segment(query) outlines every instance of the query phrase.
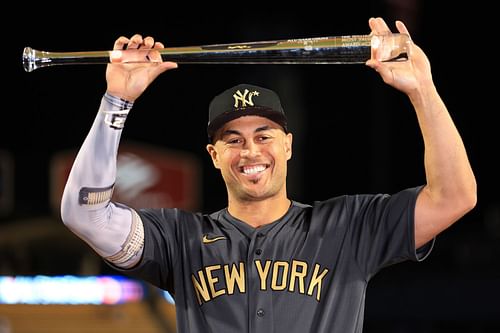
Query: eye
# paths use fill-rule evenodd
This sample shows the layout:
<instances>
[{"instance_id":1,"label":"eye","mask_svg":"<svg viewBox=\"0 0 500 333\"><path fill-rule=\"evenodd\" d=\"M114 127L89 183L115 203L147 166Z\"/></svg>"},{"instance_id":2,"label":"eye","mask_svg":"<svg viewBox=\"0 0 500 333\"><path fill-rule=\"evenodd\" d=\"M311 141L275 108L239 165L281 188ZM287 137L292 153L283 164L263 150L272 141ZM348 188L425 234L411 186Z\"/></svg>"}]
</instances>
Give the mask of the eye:
<instances>
[{"instance_id":1,"label":"eye","mask_svg":"<svg viewBox=\"0 0 500 333\"><path fill-rule=\"evenodd\" d=\"M265 142L270 140L273 138L269 135L261 135L257 137L257 141L260 142Z\"/></svg>"},{"instance_id":2,"label":"eye","mask_svg":"<svg viewBox=\"0 0 500 333\"><path fill-rule=\"evenodd\" d=\"M235 137L233 138L229 138L226 140L226 144L231 145L238 145L242 143L244 141L240 138Z\"/></svg>"}]
</instances>

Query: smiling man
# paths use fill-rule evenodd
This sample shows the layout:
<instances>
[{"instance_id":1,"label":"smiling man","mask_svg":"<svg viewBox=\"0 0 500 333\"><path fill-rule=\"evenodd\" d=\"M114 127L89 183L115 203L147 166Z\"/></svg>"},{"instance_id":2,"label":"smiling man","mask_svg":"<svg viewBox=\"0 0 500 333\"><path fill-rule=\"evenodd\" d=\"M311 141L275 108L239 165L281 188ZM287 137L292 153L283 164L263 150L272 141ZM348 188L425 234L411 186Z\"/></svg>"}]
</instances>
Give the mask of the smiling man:
<instances>
[{"instance_id":1,"label":"smiling man","mask_svg":"<svg viewBox=\"0 0 500 333\"><path fill-rule=\"evenodd\" d=\"M308 204L300 203L288 197L286 185L287 163L292 156L292 139L279 96L269 89L249 84L241 84L224 91L209 104L208 143L206 148L226 184L228 200L227 207L209 214L190 212L171 207L159 209L129 207L111 201L116 177L116 157L123 127L134 102L158 75L178 65L162 61L157 49L164 46L152 38L135 35L131 38L119 37L113 49L143 49L146 63L107 65L107 90L93 125L78 154L66 185L61 206L62 220L76 234L84 240L115 269L147 281L170 292L175 297L178 332L361 333L363 325L366 288L370 279L384 267L406 260L422 261L430 252L436 236L457 221L476 205L476 183L462 140L432 80L430 65L424 52L410 40L408 47L410 56L407 61L380 62L377 48L372 48L372 58L365 64L379 73L383 81L407 95L417 116L425 147L424 165L427 179L423 184L391 194L344 195ZM371 18L368 23L373 34L382 35L392 33L382 18ZM404 23L397 21L398 32L408 34Z\"/></svg>"},{"instance_id":2,"label":"smiling man","mask_svg":"<svg viewBox=\"0 0 500 333\"><path fill-rule=\"evenodd\" d=\"M230 213L254 227L258 227L274 221L283 216L290 206L290 202L287 198L286 184L287 162L292 156L292 134L287 132L287 121L278 95L272 91L261 87L247 84L241 84L227 90L213 99L209 108L208 136L211 143L207 145L207 150L212 158L214 166L220 170L226 185L229 203L228 209Z\"/></svg>"}]
</instances>

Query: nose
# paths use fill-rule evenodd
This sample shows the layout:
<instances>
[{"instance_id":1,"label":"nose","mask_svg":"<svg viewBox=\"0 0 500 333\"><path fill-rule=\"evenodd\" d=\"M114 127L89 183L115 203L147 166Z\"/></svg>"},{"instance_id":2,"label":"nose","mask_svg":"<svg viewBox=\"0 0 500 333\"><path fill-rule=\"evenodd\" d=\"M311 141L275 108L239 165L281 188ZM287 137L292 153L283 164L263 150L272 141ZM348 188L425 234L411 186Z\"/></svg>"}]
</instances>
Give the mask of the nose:
<instances>
[{"instance_id":1,"label":"nose","mask_svg":"<svg viewBox=\"0 0 500 333\"><path fill-rule=\"evenodd\" d=\"M260 153L259 145L254 142L250 140L248 140L242 148L240 154L241 157L245 157L250 158L256 156L258 156Z\"/></svg>"}]
</instances>

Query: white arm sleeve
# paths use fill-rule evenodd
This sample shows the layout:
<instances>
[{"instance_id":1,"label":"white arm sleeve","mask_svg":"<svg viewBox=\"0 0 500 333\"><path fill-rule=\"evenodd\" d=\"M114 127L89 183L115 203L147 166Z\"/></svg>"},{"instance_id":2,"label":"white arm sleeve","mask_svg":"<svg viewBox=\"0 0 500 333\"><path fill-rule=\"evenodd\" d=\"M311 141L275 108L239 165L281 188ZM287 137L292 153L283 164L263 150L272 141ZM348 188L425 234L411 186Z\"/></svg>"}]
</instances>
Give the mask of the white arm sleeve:
<instances>
[{"instance_id":1,"label":"white arm sleeve","mask_svg":"<svg viewBox=\"0 0 500 333\"><path fill-rule=\"evenodd\" d=\"M116 164L118 147L125 120L133 104L109 95L105 95L102 100L99 111L89 133L86 138L76 157L64 190L61 203L61 215L63 223L73 232L87 243L103 258L120 267L131 267L139 261L142 254L144 239L143 226L139 215L132 209L124 205L111 202L111 198L116 178Z\"/></svg>"}]
</instances>

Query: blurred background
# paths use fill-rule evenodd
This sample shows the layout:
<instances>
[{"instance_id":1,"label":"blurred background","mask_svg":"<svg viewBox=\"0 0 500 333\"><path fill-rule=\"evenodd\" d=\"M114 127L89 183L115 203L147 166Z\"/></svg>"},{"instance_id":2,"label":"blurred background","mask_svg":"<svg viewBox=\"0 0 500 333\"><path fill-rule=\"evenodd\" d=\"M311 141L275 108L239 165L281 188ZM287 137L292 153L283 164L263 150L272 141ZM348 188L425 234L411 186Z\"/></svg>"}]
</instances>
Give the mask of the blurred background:
<instances>
[{"instance_id":1,"label":"blurred background","mask_svg":"<svg viewBox=\"0 0 500 333\"><path fill-rule=\"evenodd\" d=\"M499 145L496 58L490 48L497 42L498 30L487 17L493 11L480 3L446 5L438 1L371 0L365 1L282 3L260 2L155 4L128 6L120 4L93 6L80 3L53 4L54 8L30 8L26 3L13 4L15 10L5 12L14 23L2 22L6 42L2 115L0 125L0 277L0 332L171 332L175 329L174 306L161 291L134 280L134 297L125 297L128 284L112 283L116 302L105 302L106 296L78 305L38 298L31 304L19 294L35 290L40 277L104 277L117 275L91 249L62 225L59 213L60 194L73 159L91 126L105 88L104 65L58 66L27 73L22 69L21 54L25 46L47 51L111 50L117 36L150 35L170 47L370 33L367 22L370 16L383 16L393 29L396 18L405 21L416 44L422 47L431 61L435 83L463 138L478 181L478 206L438 238L431 256L422 263L408 262L386 268L372 279L367 292L364 332L408 333L435 332L500 332L500 244ZM136 103L123 131L116 198L137 207L171 205L194 211L212 212L226 206L226 194L222 180L205 151L208 104L213 96L242 81L270 88L280 95L294 135L294 153L289 165L288 187L291 198L306 203L343 194L393 192L424 183L423 147L414 112L405 96L384 84L375 72L363 65L184 65L159 77ZM48 283L61 292L81 288L62 279Z\"/></svg>"}]
</instances>

